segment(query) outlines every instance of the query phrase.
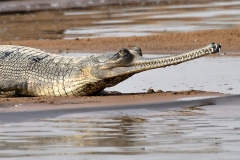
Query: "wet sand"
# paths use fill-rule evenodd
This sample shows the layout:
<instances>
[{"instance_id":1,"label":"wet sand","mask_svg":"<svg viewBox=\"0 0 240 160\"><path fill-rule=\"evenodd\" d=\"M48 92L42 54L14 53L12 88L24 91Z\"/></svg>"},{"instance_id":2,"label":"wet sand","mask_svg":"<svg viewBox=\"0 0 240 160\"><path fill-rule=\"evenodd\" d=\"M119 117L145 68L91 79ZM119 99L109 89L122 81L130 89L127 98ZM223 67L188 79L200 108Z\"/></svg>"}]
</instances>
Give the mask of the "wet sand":
<instances>
[{"instance_id":1,"label":"wet sand","mask_svg":"<svg viewBox=\"0 0 240 160\"><path fill-rule=\"evenodd\" d=\"M114 93L106 95L100 96L95 96L73 97L16 97L4 97L0 98L0 102L1 106L0 108L0 112L14 112L33 111L57 109L69 108L80 107L78 108L85 107L95 107L110 106L129 105L144 104L170 101L182 98L192 97L217 96L221 96L225 94L211 92L197 91L192 90L190 91L175 92L173 91L157 93L138 93L126 94Z\"/></svg>"}]
</instances>

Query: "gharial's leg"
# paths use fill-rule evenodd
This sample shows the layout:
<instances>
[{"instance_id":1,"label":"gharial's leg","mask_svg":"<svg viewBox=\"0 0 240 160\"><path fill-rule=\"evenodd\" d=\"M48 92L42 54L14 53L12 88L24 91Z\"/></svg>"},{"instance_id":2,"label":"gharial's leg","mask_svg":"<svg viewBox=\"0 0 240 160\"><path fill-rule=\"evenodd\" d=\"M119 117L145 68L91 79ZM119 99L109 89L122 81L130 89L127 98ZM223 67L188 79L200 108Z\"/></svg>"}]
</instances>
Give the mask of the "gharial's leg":
<instances>
[{"instance_id":1,"label":"gharial's leg","mask_svg":"<svg viewBox=\"0 0 240 160\"><path fill-rule=\"evenodd\" d=\"M116 91L109 91L103 90L99 92L94 94L94 95L98 96L102 96L113 95L120 95L123 93Z\"/></svg>"},{"instance_id":2,"label":"gharial's leg","mask_svg":"<svg viewBox=\"0 0 240 160\"><path fill-rule=\"evenodd\" d=\"M21 82L18 80L2 80L4 81L0 81L0 94L3 95L15 95L19 92L23 92L22 91L27 89L27 83L25 83L21 81Z\"/></svg>"},{"instance_id":3,"label":"gharial's leg","mask_svg":"<svg viewBox=\"0 0 240 160\"><path fill-rule=\"evenodd\" d=\"M6 97L11 96L9 97L13 96L16 96L17 95L15 91L0 91L0 96L4 97L8 96Z\"/></svg>"},{"instance_id":4,"label":"gharial's leg","mask_svg":"<svg viewBox=\"0 0 240 160\"><path fill-rule=\"evenodd\" d=\"M8 81L4 80L0 82L0 95L14 95L17 93L15 92L16 86L15 88L13 84L15 84L11 81Z\"/></svg>"}]
</instances>

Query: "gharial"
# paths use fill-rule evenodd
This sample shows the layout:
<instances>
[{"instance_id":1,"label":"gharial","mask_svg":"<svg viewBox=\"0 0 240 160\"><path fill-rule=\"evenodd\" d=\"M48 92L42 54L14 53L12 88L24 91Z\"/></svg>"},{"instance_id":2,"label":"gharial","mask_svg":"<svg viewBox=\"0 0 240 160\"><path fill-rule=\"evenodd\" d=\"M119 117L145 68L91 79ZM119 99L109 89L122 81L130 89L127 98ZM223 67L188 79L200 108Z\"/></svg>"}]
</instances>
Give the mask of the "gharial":
<instances>
[{"instance_id":1,"label":"gharial","mask_svg":"<svg viewBox=\"0 0 240 160\"><path fill-rule=\"evenodd\" d=\"M22 46L4 45L0 45L0 92L3 94L11 91L20 96L82 96L95 94L107 87L113 86L125 80L135 74L144 71L178 64L210 54L219 52L221 48L221 44L212 43L207 46L200 49L194 50L184 54L162 58L143 58L141 49L138 47L133 48L132 50L122 49L118 52L114 53L108 53L86 57L80 57L76 58L63 56L47 53L41 50Z\"/></svg>"}]
</instances>

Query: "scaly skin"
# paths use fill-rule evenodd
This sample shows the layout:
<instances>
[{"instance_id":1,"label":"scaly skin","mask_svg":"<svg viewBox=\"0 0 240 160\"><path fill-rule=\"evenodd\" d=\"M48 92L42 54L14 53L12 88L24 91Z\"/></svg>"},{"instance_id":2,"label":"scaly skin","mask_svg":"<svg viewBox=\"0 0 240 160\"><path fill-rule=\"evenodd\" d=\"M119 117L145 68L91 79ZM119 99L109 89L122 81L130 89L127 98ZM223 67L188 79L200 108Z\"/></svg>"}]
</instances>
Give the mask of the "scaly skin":
<instances>
[{"instance_id":1,"label":"scaly skin","mask_svg":"<svg viewBox=\"0 0 240 160\"><path fill-rule=\"evenodd\" d=\"M187 61L201 57L210 54L219 52L221 48L220 44L212 43L206 47L176 56L164 58L143 58L141 49L138 47L133 48L133 50L122 49L116 53L110 53L82 58L73 58L51 54L37 49L27 47L19 46L4 45L0 46L0 89L1 93L6 93L12 90L16 95L25 96L81 96L90 95L101 91L107 87L113 86L119 83L133 75L140 72L156 68L160 68L181 63Z\"/></svg>"}]
</instances>

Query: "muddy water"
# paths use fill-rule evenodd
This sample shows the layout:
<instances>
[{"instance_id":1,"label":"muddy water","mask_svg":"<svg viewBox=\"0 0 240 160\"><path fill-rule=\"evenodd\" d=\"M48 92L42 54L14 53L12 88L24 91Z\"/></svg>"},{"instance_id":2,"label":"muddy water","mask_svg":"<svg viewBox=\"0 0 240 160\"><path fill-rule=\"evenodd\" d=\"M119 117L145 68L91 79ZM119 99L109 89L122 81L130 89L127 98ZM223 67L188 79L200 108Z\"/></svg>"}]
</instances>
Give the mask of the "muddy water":
<instances>
[{"instance_id":1,"label":"muddy water","mask_svg":"<svg viewBox=\"0 0 240 160\"><path fill-rule=\"evenodd\" d=\"M89 8L85 8L70 10L46 10L35 12L0 14L0 40L14 40L37 39L69 39L89 37L138 36L143 36L157 34L162 34L170 32L181 32L211 29L224 29L238 28L240 24L240 3L238 0L232 1L225 1L220 2L216 1L211 2L207 1L204 1L200 4L184 4L179 5L175 4L165 5L159 3L144 5L126 5L104 6ZM9 2L17 11L18 2L15 4ZM60 3L54 7L60 7L66 3ZM45 5L46 8L53 5L49 4L50 5ZM39 4L40 8L45 6ZM23 7L26 5L21 5L18 7ZM30 6L34 6L32 2ZM44 5L46 1L43 1Z\"/></svg>"},{"instance_id":2,"label":"muddy water","mask_svg":"<svg viewBox=\"0 0 240 160\"><path fill-rule=\"evenodd\" d=\"M67 115L53 119L46 119L32 123L2 124L0 134L0 158L4 159L8 158L22 160L20 159L29 160L42 158L47 159L99 159L149 159L174 159L178 156L178 159L220 159L224 157L227 159L239 159L240 131L239 116L236 116L236 112L227 116L221 113L221 116L217 115L209 115L206 110L199 108L185 108L173 111L160 112L145 110L139 110L138 115L132 111L119 111L90 113Z\"/></svg>"},{"instance_id":3,"label":"muddy water","mask_svg":"<svg viewBox=\"0 0 240 160\"><path fill-rule=\"evenodd\" d=\"M140 73L133 76L119 84L110 88L105 89L111 91L118 91L124 93L129 93L146 92L150 87L156 91L158 90L169 91L196 90L200 90L213 92L217 92L229 94L240 94L240 81L238 68L240 63L240 56L229 56L221 55L223 56L209 57L204 57L180 64L179 65L156 69ZM76 56L89 56L92 54L83 53L79 54L73 53L63 54L63 55L75 57ZM165 57L171 55L151 55L147 54L142 56L152 58L155 57Z\"/></svg>"}]
</instances>

